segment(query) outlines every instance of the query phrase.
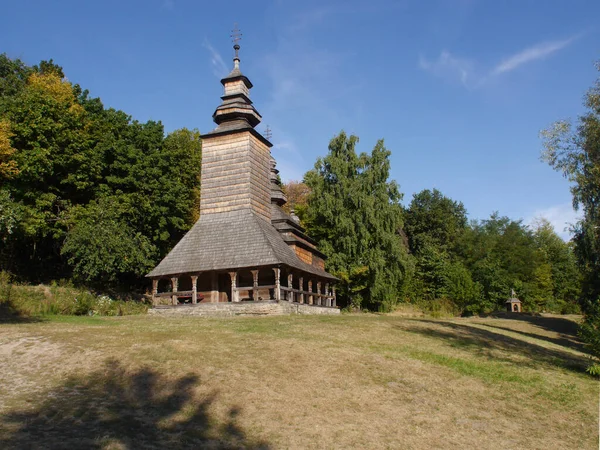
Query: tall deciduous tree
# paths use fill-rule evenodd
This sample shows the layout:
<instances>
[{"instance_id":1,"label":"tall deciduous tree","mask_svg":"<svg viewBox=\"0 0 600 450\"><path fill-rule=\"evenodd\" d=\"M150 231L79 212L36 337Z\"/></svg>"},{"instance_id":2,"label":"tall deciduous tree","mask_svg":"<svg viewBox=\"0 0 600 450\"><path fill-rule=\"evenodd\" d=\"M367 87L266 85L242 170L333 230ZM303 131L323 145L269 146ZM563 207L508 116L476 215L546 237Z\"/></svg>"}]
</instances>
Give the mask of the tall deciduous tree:
<instances>
[{"instance_id":1,"label":"tall deciduous tree","mask_svg":"<svg viewBox=\"0 0 600 450\"><path fill-rule=\"evenodd\" d=\"M541 133L545 149L542 158L556 170L561 172L572 184L573 205L582 211L583 217L576 225L574 238L576 254L584 273L584 307L591 306L589 302L597 302L600 296L600 77L585 96L586 113L580 117L575 127L568 121L559 121ZM600 61L596 66L600 72Z\"/></svg>"},{"instance_id":2,"label":"tall deciduous tree","mask_svg":"<svg viewBox=\"0 0 600 450\"><path fill-rule=\"evenodd\" d=\"M412 252L417 253L423 245L430 244L440 249L447 250L453 247L467 226L467 217L464 205L445 196L437 189L424 190L414 195L406 213L405 224L404 228L409 238L410 247Z\"/></svg>"},{"instance_id":3,"label":"tall deciduous tree","mask_svg":"<svg viewBox=\"0 0 600 450\"><path fill-rule=\"evenodd\" d=\"M587 110L579 119L575 127L568 121L560 121L541 133L545 148L542 158L556 170L561 172L572 184L573 205L582 211L583 217L574 227L575 252L583 274L583 283L581 304L587 317L582 328L582 336L587 341L596 357L600 358L600 77L586 95L584 104ZM590 370L600 376L600 364L594 364ZM596 67L600 72L600 61Z\"/></svg>"},{"instance_id":4,"label":"tall deciduous tree","mask_svg":"<svg viewBox=\"0 0 600 450\"><path fill-rule=\"evenodd\" d=\"M318 242L321 250L328 256L327 267L332 273L340 278L340 301L344 304L388 311L400 299L407 274L411 269L411 261L397 233L402 225L401 193L395 181L389 181L390 151L385 148L382 139L378 142L370 154L357 154L355 150L359 138L341 133L330 141L328 155L318 159L313 170L306 173L304 181L311 190L304 222L309 232Z\"/></svg>"}]
</instances>

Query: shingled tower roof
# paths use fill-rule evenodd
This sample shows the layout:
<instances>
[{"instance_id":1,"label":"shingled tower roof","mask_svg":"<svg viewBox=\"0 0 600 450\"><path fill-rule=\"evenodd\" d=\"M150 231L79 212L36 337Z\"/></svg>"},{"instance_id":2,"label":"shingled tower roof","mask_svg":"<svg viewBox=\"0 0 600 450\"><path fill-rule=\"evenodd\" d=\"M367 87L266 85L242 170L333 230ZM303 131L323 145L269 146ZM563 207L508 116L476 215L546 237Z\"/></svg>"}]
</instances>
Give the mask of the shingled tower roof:
<instances>
[{"instance_id":1,"label":"shingled tower roof","mask_svg":"<svg viewBox=\"0 0 600 450\"><path fill-rule=\"evenodd\" d=\"M287 201L278 183L275 161L270 154L271 143L255 129L262 119L250 100L251 81L240 71L239 45L235 42L234 67L230 74L221 80L224 87L221 105L216 108L212 118L218 127L202 136L203 144L202 154L200 218L192 228L170 252L147 276L156 278L211 271L226 271L267 266L286 267L331 280L336 279L323 269L324 255L317 251L314 241L304 234L304 230L280 207Z\"/></svg>"}]
</instances>

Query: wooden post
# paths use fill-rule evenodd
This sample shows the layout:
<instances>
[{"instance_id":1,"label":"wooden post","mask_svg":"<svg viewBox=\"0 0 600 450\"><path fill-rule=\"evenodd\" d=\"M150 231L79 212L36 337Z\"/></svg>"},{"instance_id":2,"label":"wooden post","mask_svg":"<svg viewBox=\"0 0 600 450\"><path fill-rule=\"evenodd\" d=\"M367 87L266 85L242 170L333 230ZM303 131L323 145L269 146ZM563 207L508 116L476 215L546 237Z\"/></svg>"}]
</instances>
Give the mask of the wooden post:
<instances>
[{"instance_id":1,"label":"wooden post","mask_svg":"<svg viewBox=\"0 0 600 450\"><path fill-rule=\"evenodd\" d=\"M177 277L173 277L172 279L171 277L172 287L172 294L173 292L172 299L172 303L173 305L177 305L178 303L176 294L178 290L178 279Z\"/></svg>"},{"instance_id":2,"label":"wooden post","mask_svg":"<svg viewBox=\"0 0 600 450\"><path fill-rule=\"evenodd\" d=\"M304 303L304 299L303 288L304 287L303 282L303 277L299 277L299 287L300 291L299 298L299 303L303 304Z\"/></svg>"},{"instance_id":3,"label":"wooden post","mask_svg":"<svg viewBox=\"0 0 600 450\"><path fill-rule=\"evenodd\" d=\"M335 287L336 286L332 287L332 291L333 297L332 302L332 306L335 307L337 306L336 301L336 292Z\"/></svg>"},{"instance_id":4,"label":"wooden post","mask_svg":"<svg viewBox=\"0 0 600 450\"><path fill-rule=\"evenodd\" d=\"M251 272L253 276L253 290L252 295L253 301L258 301L258 280L259 270L251 270Z\"/></svg>"},{"instance_id":5,"label":"wooden post","mask_svg":"<svg viewBox=\"0 0 600 450\"><path fill-rule=\"evenodd\" d=\"M317 283L317 293L319 294L317 297L317 305L321 306L322 305L321 288L321 283L319 280Z\"/></svg>"},{"instance_id":6,"label":"wooden post","mask_svg":"<svg viewBox=\"0 0 600 450\"><path fill-rule=\"evenodd\" d=\"M234 271L233 272L229 272L229 274L231 278L231 292L232 290L231 301L234 302L239 302L239 293L237 290L237 281L236 283L237 277L237 273L238 272Z\"/></svg>"},{"instance_id":7,"label":"wooden post","mask_svg":"<svg viewBox=\"0 0 600 450\"><path fill-rule=\"evenodd\" d=\"M312 295L313 289L313 284L312 280L309 280L308 283L308 292L309 290L308 299L308 304L311 305L313 304L313 293Z\"/></svg>"},{"instance_id":8,"label":"wooden post","mask_svg":"<svg viewBox=\"0 0 600 450\"><path fill-rule=\"evenodd\" d=\"M330 299L329 294L330 296L329 287L329 283L325 283L325 296L326 294L325 302L325 306L330 306Z\"/></svg>"},{"instance_id":9,"label":"wooden post","mask_svg":"<svg viewBox=\"0 0 600 450\"><path fill-rule=\"evenodd\" d=\"M218 294L219 296L218 288L218 282L217 273L213 271L212 273L211 271L211 303L217 303L218 301Z\"/></svg>"},{"instance_id":10,"label":"wooden post","mask_svg":"<svg viewBox=\"0 0 600 450\"><path fill-rule=\"evenodd\" d=\"M152 304L156 306L157 300L156 294L158 293L158 284L159 280L157 279L152 279Z\"/></svg>"},{"instance_id":11,"label":"wooden post","mask_svg":"<svg viewBox=\"0 0 600 450\"><path fill-rule=\"evenodd\" d=\"M294 293L290 290L293 289L293 274L289 273L291 274L288 274L288 289L289 287L290 291L288 291L288 301L293 302L294 300Z\"/></svg>"},{"instance_id":12,"label":"wooden post","mask_svg":"<svg viewBox=\"0 0 600 450\"><path fill-rule=\"evenodd\" d=\"M275 275L275 293L274 291L275 300L280 301L280 293L281 295L280 286L280 274L281 270L278 268L273 268Z\"/></svg>"},{"instance_id":13,"label":"wooden post","mask_svg":"<svg viewBox=\"0 0 600 450\"><path fill-rule=\"evenodd\" d=\"M197 304L197 282L198 276L191 276L192 286L192 304Z\"/></svg>"}]
</instances>

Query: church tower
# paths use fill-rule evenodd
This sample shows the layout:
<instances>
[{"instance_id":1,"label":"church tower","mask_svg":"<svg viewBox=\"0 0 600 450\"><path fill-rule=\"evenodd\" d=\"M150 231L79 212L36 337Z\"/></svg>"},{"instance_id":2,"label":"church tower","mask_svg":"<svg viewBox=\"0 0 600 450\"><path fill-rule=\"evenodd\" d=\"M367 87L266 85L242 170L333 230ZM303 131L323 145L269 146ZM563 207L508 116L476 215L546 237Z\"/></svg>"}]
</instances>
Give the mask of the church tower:
<instances>
[{"instance_id":1,"label":"church tower","mask_svg":"<svg viewBox=\"0 0 600 450\"><path fill-rule=\"evenodd\" d=\"M217 127L202 136L200 219L172 250L147 276L153 280L153 303L171 305L252 301L286 301L324 307L335 307L335 292L331 283L337 279L324 270L324 257L296 220L281 209L286 201L278 180L275 162L270 153L271 143L254 128L263 120L250 99L251 81L240 71L239 44L239 33L234 31L234 50L233 69L221 82L224 88L221 104L217 107L212 116ZM167 292L159 292L161 281Z\"/></svg>"},{"instance_id":2,"label":"church tower","mask_svg":"<svg viewBox=\"0 0 600 450\"><path fill-rule=\"evenodd\" d=\"M202 215L249 209L266 221L270 221L270 192L269 185L270 149L273 145L254 128L263 120L250 99L250 90L253 86L250 80L240 72L239 44L235 43L234 67L230 74L221 80L224 90L221 105L214 111L213 118L218 127L202 136L202 164L201 181L202 185L200 213Z\"/></svg>"}]
</instances>

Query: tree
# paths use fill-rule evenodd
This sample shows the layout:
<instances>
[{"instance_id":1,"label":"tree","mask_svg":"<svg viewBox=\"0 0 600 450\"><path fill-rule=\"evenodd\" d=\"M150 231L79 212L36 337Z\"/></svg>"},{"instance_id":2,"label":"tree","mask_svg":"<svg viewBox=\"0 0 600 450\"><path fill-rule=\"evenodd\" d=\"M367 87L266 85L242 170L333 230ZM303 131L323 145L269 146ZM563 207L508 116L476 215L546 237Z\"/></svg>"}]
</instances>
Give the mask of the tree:
<instances>
[{"instance_id":1,"label":"tree","mask_svg":"<svg viewBox=\"0 0 600 450\"><path fill-rule=\"evenodd\" d=\"M574 208L582 210L583 216L574 227L575 254L583 275L582 292L580 302L585 315L585 322L581 330L582 336L589 345L592 353L600 359L600 177L600 76L585 97L584 105L587 110L584 115L580 116L576 128L568 121L559 121L541 133L544 147L542 159L557 171L561 172L572 184L571 190ZM600 364L594 364L589 371L600 375ZM596 66L600 72L600 62Z\"/></svg>"},{"instance_id":2,"label":"tree","mask_svg":"<svg viewBox=\"0 0 600 450\"><path fill-rule=\"evenodd\" d=\"M414 195L412 200L406 212L404 229L409 237L410 248L413 253L417 253L426 242L438 248L446 250L450 249L454 246L467 225L467 219L466 210L462 202L457 202L445 196L438 189L424 190Z\"/></svg>"},{"instance_id":3,"label":"tree","mask_svg":"<svg viewBox=\"0 0 600 450\"><path fill-rule=\"evenodd\" d=\"M513 287L526 306L531 299L533 285L534 273L541 261L540 255L535 245L532 231L520 221L501 216L497 213L493 213L488 220L473 221L462 236L457 247L458 254L467 269L471 272L473 281L481 285L481 297L468 309L473 312L489 312L502 308L505 301Z\"/></svg>"},{"instance_id":4,"label":"tree","mask_svg":"<svg viewBox=\"0 0 600 450\"><path fill-rule=\"evenodd\" d=\"M554 302L558 302L563 304L562 310L568 310L572 311L576 309L575 305L581 293L581 274L578 268L572 243L567 243L558 236L549 221L545 219L539 219L533 225L533 234L536 247L541 254L542 264L549 267L552 288L551 296Z\"/></svg>"},{"instance_id":5,"label":"tree","mask_svg":"<svg viewBox=\"0 0 600 450\"><path fill-rule=\"evenodd\" d=\"M300 181L295 181L294 180L284 183L283 188L288 202L282 207L289 213L292 209L302 221L306 212L307 205L310 192L310 188L304 183Z\"/></svg>"},{"instance_id":6,"label":"tree","mask_svg":"<svg viewBox=\"0 0 600 450\"><path fill-rule=\"evenodd\" d=\"M571 190L574 208L582 210L583 217L574 227L575 252L584 276L582 304L584 308L590 307L590 302L596 302L600 296L600 77L586 95L584 105L587 109L586 113L580 117L575 128L569 121L559 121L541 133L544 147L542 159L557 171L561 172L572 184ZM600 72L600 61L596 66Z\"/></svg>"},{"instance_id":7,"label":"tree","mask_svg":"<svg viewBox=\"0 0 600 450\"><path fill-rule=\"evenodd\" d=\"M127 277L142 277L153 265L157 251L148 238L138 231L130 224L131 216L131 211L128 205L120 204L118 199L105 197L98 202L92 201L84 207L76 207L71 210L71 226L60 252L67 257L77 280L98 285L102 287L103 283L130 282Z\"/></svg>"},{"instance_id":8,"label":"tree","mask_svg":"<svg viewBox=\"0 0 600 450\"><path fill-rule=\"evenodd\" d=\"M141 285L143 272L159 261L197 220L199 212L201 141L197 130L177 130L165 136L163 124L153 121L140 123L122 111L105 109L99 98L91 98L88 91L67 81L61 68L49 60L31 68L0 54L0 178L4 177L0 189L0 269L10 271L25 281L41 281L75 276L83 282L125 283L130 288L135 280ZM98 242L105 242L105 248L98 248Z\"/></svg>"},{"instance_id":9,"label":"tree","mask_svg":"<svg viewBox=\"0 0 600 450\"><path fill-rule=\"evenodd\" d=\"M10 138L12 134L10 131L10 123L6 120L0 120L0 180L12 177L18 173L16 162L13 158L15 150L11 145Z\"/></svg>"},{"instance_id":10,"label":"tree","mask_svg":"<svg viewBox=\"0 0 600 450\"><path fill-rule=\"evenodd\" d=\"M409 295L416 301L422 300L429 301L444 298L454 301L458 305L463 306L474 300L477 290L468 272L456 258L455 248L467 225L466 211L462 203L454 201L443 195L438 189L424 190L414 195L412 200L405 214L405 221L404 230L408 237L409 247L416 260L416 267Z\"/></svg>"},{"instance_id":11,"label":"tree","mask_svg":"<svg viewBox=\"0 0 600 450\"><path fill-rule=\"evenodd\" d=\"M305 222L309 234L318 241L320 248L327 256L327 269L342 280L339 285L339 296L341 304L389 311L401 296L405 281L411 269L411 261L398 235L402 225L402 209L400 203L402 196L395 181L388 181L390 165L389 161L390 151L385 148L382 140L378 141L371 154L362 153L357 156L355 148L359 138L341 133L330 141L328 155L317 160L314 169L306 173L304 181L311 191L308 200Z\"/></svg>"}]
</instances>

